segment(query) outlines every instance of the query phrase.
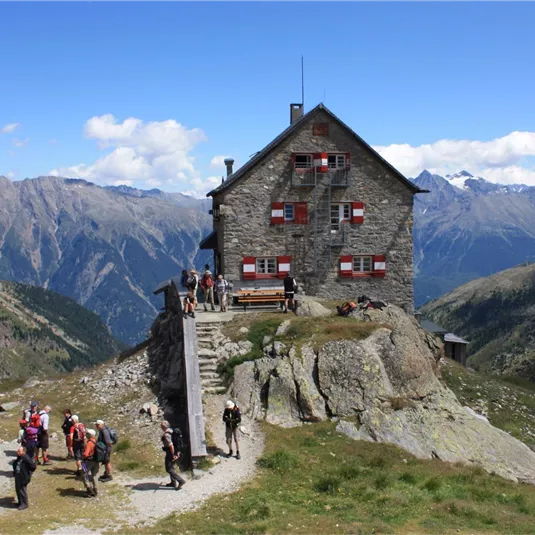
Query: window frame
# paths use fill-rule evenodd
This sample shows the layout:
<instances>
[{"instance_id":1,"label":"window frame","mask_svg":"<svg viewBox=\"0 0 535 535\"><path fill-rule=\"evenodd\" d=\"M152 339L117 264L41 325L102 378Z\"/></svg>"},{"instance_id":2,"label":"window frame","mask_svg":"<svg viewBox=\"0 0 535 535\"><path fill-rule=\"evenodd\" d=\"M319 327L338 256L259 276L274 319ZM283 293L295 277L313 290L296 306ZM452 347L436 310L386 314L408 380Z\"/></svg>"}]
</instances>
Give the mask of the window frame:
<instances>
[{"instance_id":1,"label":"window frame","mask_svg":"<svg viewBox=\"0 0 535 535\"><path fill-rule=\"evenodd\" d=\"M277 274L278 265L277 256L273 257L256 257L256 265L255 263L256 271L256 275L267 276L276 276ZM274 263L273 272L269 272L269 263L271 260ZM261 262L265 264L265 268L261 268L267 270L263 272L260 268L260 264Z\"/></svg>"},{"instance_id":2,"label":"window frame","mask_svg":"<svg viewBox=\"0 0 535 535\"><path fill-rule=\"evenodd\" d=\"M295 203L284 203L283 213L284 215L284 221L287 222L294 222L295 220ZM290 208L291 210L291 218L287 217L287 209Z\"/></svg>"},{"instance_id":3,"label":"window frame","mask_svg":"<svg viewBox=\"0 0 535 535\"><path fill-rule=\"evenodd\" d=\"M294 154L294 169L299 170L311 169L314 167L313 156L311 153L298 153ZM298 157L302 158L306 158L306 163L302 162L303 163L298 163L297 160Z\"/></svg>"},{"instance_id":4,"label":"window frame","mask_svg":"<svg viewBox=\"0 0 535 535\"><path fill-rule=\"evenodd\" d=\"M337 231L340 229L340 225L346 222L351 222L352 218L352 207L351 202L338 202L336 203L331 203L330 216L330 221L331 231ZM336 223L333 222L333 209L335 206L338 207L338 222ZM346 210L347 212L347 218L346 215Z\"/></svg>"},{"instance_id":5,"label":"window frame","mask_svg":"<svg viewBox=\"0 0 535 535\"><path fill-rule=\"evenodd\" d=\"M346 154L344 153L329 153L328 156L328 168L331 169L344 169L347 167ZM334 161L331 165L330 159L334 157ZM338 164L341 163L341 165Z\"/></svg>"},{"instance_id":6,"label":"window frame","mask_svg":"<svg viewBox=\"0 0 535 535\"><path fill-rule=\"evenodd\" d=\"M356 275L372 275L374 268L374 255L353 255L352 260L352 273ZM364 270L364 261L367 259L369 262L369 270ZM359 261L360 266L358 267L362 269L355 270L355 265L356 261Z\"/></svg>"}]
</instances>

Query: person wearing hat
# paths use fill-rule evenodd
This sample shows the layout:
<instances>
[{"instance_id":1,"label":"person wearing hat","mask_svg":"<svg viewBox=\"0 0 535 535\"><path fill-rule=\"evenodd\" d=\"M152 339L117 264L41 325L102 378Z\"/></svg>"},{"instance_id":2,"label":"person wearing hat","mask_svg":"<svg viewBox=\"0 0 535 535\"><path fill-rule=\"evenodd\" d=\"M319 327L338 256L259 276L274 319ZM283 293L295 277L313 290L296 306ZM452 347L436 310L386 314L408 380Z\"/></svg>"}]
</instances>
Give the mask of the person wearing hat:
<instances>
[{"instance_id":1,"label":"person wearing hat","mask_svg":"<svg viewBox=\"0 0 535 535\"><path fill-rule=\"evenodd\" d=\"M96 431L92 429L88 429L86 432L87 440L83 454L82 470L84 475L83 479L87 492L87 497L96 497L98 493L96 479L99 469L99 462L94 460L93 459L95 454L96 442Z\"/></svg>"},{"instance_id":2,"label":"person wearing hat","mask_svg":"<svg viewBox=\"0 0 535 535\"><path fill-rule=\"evenodd\" d=\"M179 460L181 456L181 452L176 450L173 441L173 431L168 421L165 420L161 422L161 427L163 434L161 438L162 442L162 448L165 453L165 459L164 463L166 472L169 474L171 481L165 486L180 490L185 485L186 481L180 476L176 470L175 465Z\"/></svg>"},{"instance_id":3,"label":"person wearing hat","mask_svg":"<svg viewBox=\"0 0 535 535\"><path fill-rule=\"evenodd\" d=\"M98 430L98 442L103 442L106 446L106 456L103 462L105 467L105 471L103 475L99 477L99 481L104 482L110 481L113 479L111 473L111 460L112 442L110 433L109 429L102 420L96 420L96 426Z\"/></svg>"},{"instance_id":4,"label":"person wearing hat","mask_svg":"<svg viewBox=\"0 0 535 535\"><path fill-rule=\"evenodd\" d=\"M28 422L30 422L31 416L35 414L38 414L39 412L38 402L36 401L31 401L30 406L30 408L24 410L23 418Z\"/></svg>"},{"instance_id":5,"label":"person wearing hat","mask_svg":"<svg viewBox=\"0 0 535 535\"><path fill-rule=\"evenodd\" d=\"M225 409L223 413L223 422L225 422L226 428L226 441L229 448L228 458L232 457L233 453L232 446L232 439L234 439L236 446L236 459L240 459L238 432L238 427L241 421L241 414L239 409L235 403L229 400L226 403Z\"/></svg>"}]
</instances>

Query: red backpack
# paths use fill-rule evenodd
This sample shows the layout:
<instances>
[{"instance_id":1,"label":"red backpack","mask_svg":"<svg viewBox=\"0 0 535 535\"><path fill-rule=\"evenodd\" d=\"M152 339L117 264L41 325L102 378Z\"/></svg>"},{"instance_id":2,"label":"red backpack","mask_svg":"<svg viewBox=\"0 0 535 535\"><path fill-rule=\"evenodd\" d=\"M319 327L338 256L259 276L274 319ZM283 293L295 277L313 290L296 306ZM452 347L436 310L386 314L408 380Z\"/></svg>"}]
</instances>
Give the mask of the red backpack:
<instances>
[{"instance_id":1,"label":"red backpack","mask_svg":"<svg viewBox=\"0 0 535 535\"><path fill-rule=\"evenodd\" d=\"M41 426L40 415L36 413L31 415L29 425L30 426L37 428L38 428Z\"/></svg>"},{"instance_id":2,"label":"red backpack","mask_svg":"<svg viewBox=\"0 0 535 535\"><path fill-rule=\"evenodd\" d=\"M86 430L84 424L82 423L78 423L78 424L74 426L74 435L73 440L77 442L83 442L85 439Z\"/></svg>"}]
</instances>

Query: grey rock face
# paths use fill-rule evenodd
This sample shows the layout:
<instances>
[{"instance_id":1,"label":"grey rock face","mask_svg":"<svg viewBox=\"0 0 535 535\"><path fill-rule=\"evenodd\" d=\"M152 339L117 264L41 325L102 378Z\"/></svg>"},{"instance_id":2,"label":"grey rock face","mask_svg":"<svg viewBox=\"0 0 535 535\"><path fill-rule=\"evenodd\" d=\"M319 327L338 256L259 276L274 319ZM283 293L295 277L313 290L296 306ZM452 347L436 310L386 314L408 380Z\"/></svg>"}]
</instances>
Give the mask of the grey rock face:
<instances>
[{"instance_id":1,"label":"grey rock face","mask_svg":"<svg viewBox=\"0 0 535 535\"><path fill-rule=\"evenodd\" d=\"M320 421L332 417L339 419L338 430L356 439L395 444L421 458L437 458L450 462L462 462L479 465L486 470L510 479L535 483L535 453L526 445L488 423L485 419L462 406L453 393L441 383L435 371L440 350L414 320L397 307L390 306L382 311L370 310L366 312L369 319L383 325L362 341L347 340L327 342L318 352L310 346L303 347L299 356L295 348L290 348L286 354L273 359L265 358L239 366L236 370L237 381L233 388L234 395L243 409L256 417L284 427L299 425L304 421Z\"/></svg>"},{"instance_id":2,"label":"grey rock face","mask_svg":"<svg viewBox=\"0 0 535 535\"><path fill-rule=\"evenodd\" d=\"M313 300L307 299L299 301L299 306L297 307L296 314L298 316L323 317L331 316L331 311L325 307L320 303Z\"/></svg>"}]
</instances>

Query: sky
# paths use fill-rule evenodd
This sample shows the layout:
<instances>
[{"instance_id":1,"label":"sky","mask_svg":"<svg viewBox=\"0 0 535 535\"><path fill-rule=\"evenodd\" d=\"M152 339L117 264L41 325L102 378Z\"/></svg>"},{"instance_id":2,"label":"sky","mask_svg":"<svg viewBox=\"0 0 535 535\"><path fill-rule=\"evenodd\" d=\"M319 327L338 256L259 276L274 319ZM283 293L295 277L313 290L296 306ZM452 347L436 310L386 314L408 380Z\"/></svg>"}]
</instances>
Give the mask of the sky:
<instances>
[{"instance_id":1,"label":"sky","mask_svg":"<svg viewBox=\"0 0 535 535\"><path fill-rule=\"evenodd\" d=\"M201 196L220 182L225 171L222 159L231 155L239 167L289 125L289 103L301 101L301 54L305 64L305 112L321 101L409 178L426 169L443 175L464 169L494 182L535 184L535 41L533 34L535 3L462 2L282 3L210 2L117 3L95 2L58 3L0 2L0 174L16 180L48 174L83 178L99 184L125 184L145 189L156 187Z\"/></svg>"}]
</instances>

